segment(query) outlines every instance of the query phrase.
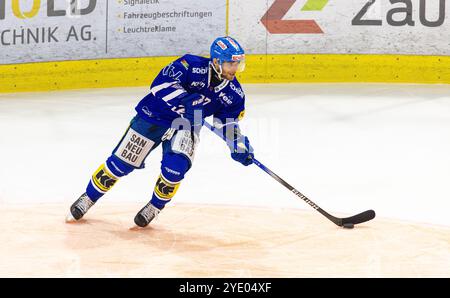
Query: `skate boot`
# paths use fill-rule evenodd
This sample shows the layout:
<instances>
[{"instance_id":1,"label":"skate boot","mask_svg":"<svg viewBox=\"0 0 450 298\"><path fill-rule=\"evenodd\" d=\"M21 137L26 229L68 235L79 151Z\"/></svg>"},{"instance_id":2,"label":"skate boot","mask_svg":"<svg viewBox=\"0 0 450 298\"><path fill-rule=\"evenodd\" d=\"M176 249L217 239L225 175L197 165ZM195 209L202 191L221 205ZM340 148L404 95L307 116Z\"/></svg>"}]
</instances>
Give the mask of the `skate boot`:
<instances>
[{"instance_id":1,"label":"skate boot","mask_svg":"<svg viewBox=\"0 0 450 298\"><path fill-rule=\"evenodd\" d=\"M161 210L157 208L150 203L149 203L139 211L136 215L134 219L135 224L140 227L145 227L153 220L157 217Z\"/></svg>"},{"instance_id":2,"label":"skate boot","mask_svg":"<svg viewBox=\"0 0 450 298\"><path fill-rule=\"evenodd\" d=\"M70 216L74 217L73 218L73 219L78 220L82 218L87 212L95 203L88 197L86 193L85 193L80 196L80 198L75 201L72 205L70 209L70 213L68 217L68 221Z\"/></svg>"}]
</instances>

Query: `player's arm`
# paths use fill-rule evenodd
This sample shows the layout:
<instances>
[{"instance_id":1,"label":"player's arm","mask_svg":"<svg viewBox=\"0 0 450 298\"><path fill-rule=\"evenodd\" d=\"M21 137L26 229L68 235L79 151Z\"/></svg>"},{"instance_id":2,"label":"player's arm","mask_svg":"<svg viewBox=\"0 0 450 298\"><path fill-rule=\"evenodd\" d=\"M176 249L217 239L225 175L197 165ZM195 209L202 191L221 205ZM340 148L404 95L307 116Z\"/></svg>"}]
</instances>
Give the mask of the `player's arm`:
<instances>
[{"instance_id":1,"label":"player's arm","mask_svg":"<svg viewBox=\"0 0 450 298\"><path fill-rule=\"evenodd\" d=\"M231 157L235 160L246 166L247 166L253 163L253 149L250 144L248 137L242 134L239 122L244 117L245 111L244 103L245 101L245 97L240 104L224 107L217 113L214 116L214 127L221 130L222 135L226 136L227 140L229 140L228 145L231 153Z\"/></svg>"},{"instance_id":2,"label":"player's arm","mask_svg":"<svg viewBox=\"0 0 450 298\"><path fill-rule=\"evenodd\" d=\"M194 124L194 115L196 111L201 110L203 102L202 103L203 96L196 93L189 93L186 87L189 83L189 65L185 58L181 57L164 68L155 79L151 87L150 92L155 96L165 101L168 106L174 107L174 111L190 121L193 126Z\"/></svg>"},{"instance_id":3,"label":"player's arm","mask_svg":"<svg viewBox=\"0 0 450 298\"><path fill-rule=\"evenodd\" d=\"M181 57L168 65L164 68L161 71L158 75L154 80L151 86L150 92L156 97L168 102L175 98L182 96L186 96L187 92L185 88L187 81L189 67L184 63L185 60Z\"/></svg>"}]
</instances>

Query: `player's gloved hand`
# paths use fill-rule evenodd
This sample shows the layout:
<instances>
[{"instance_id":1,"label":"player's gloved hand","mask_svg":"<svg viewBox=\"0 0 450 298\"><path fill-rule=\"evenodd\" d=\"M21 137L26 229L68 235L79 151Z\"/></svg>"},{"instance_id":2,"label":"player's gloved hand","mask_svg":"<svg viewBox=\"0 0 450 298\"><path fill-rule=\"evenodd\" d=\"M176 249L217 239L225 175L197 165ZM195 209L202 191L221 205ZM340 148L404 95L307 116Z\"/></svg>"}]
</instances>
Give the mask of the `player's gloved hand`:
<instances>
[{"instance_id":1,"label":"player's gloved hand","mask_svg":"<svg viewBox=\"0 0 450 298\"><path fill-rule=\"evenodd\" d=\"M203 113L204 105L207 99L203 95L197 94L191 94L181 99L180 103L184 106L185 110L184 115L183 113L183 118L189 120L190 124L193 128L202 126L204 117Z\"/></svg>"},{"instance_id":2,"label":"player's gloved hand","mask_svg":"<svg viewBox=\"0 0 450 298\"><path fill-rule=\"evenodd\" d=\"M231 157L236 161L239 162L245 166L252 165L254 156L253 151L254 151L249 142L249 139L245 136L240 136L238 139L233 142L233 147L230 146L231 153Z\"/></svg>"}]
</instances>

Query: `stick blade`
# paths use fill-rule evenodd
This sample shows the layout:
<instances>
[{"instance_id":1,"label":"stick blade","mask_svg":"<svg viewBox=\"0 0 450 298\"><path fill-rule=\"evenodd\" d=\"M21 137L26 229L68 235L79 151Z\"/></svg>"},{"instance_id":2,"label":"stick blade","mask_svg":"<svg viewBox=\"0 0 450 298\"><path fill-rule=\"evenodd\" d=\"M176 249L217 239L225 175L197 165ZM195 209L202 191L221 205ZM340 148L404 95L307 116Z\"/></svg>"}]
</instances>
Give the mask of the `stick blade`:
<instances>
[{"instance_id":1,"label":"stick blade","mask_svg":"<svg viewBox=\"0 0 450 298\"><path fill-rule=\"evenodd\" d=\"M342 225L347 224L354 224L354 225L366 222L371 220L375 218L376 214L374 210L368 210L366 211L361 213L350 217L344 218L342 220Z\"/></svg>"}]
</instances>

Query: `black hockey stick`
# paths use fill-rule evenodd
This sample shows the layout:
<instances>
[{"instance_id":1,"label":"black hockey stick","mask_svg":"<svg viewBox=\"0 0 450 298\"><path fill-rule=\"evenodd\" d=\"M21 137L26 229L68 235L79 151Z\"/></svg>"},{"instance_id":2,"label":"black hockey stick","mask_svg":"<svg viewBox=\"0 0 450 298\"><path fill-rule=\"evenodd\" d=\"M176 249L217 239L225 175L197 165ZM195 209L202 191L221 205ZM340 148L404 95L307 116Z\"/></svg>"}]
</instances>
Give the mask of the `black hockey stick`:
<instances>
[{"instance_id":1,"label":"black hockey stick","mask_svg":"<svg viewBox=\"0 0 450 298\"><path fill-rule=\"evenodd\" d=\"M337 225L346 228L353 228L354 225L366 222L372 220L376 215L374 210L369 210L350 217L342 218L335 217L324 210L280 177L256 159L253 159L254 164L260 168L300 198L331 221ZM213 127L207 122L205 120L205 126L228 143L228 141L224 135L218 130Z\"/></svg>"}]
</instances>

